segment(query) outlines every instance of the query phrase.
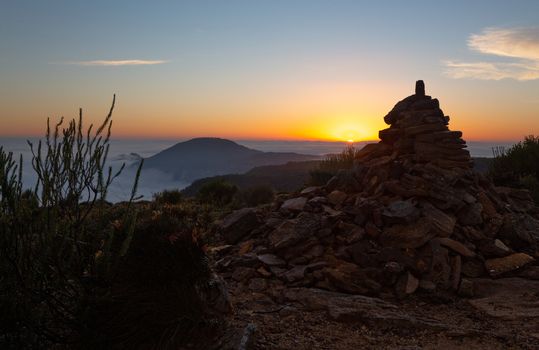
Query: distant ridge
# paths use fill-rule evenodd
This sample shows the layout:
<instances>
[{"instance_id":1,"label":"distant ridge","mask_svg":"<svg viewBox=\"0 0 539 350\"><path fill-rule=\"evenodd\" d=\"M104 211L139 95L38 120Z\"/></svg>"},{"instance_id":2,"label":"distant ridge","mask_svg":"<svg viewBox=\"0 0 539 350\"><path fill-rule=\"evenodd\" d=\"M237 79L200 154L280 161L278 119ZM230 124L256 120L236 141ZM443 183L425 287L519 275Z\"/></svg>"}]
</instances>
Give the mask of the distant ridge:
<instances>
[{"instance_id":1,"label":"distant ridge","mask_svg":"<svg viewBox=\"0 0 539 350\"><path fill-rule=\"evenodd\" d=\"M173 175L175 179L190 182L200 178L228 174L239 174L244 173L255 167L262 166L283 164L294 161L317 160L321 157L290 152L265 152L253 149L240 145L233 141L220 138L206 138L196 138L183 142L178 143L144 160L144 169L156 169Z\"/></svg>"},{"instance_id":2,"label":"distant ridge","mask_svg":"<svg viewBox=\"0 0 539 350\"><path fill-rule=\"evenodd\" d=\"M310 172L318 167L320 161L315 161L294 162L278 165L272 165L256 167L243 174L229 174L210 177L199 179L195 181L181 192L188 196L195 196L203 185L208 183L221 180L235 185L241 189L245 189L257 186L267 186L278 192L294 192L305 186L309 180Z\"/></svg>"}]
</instances>

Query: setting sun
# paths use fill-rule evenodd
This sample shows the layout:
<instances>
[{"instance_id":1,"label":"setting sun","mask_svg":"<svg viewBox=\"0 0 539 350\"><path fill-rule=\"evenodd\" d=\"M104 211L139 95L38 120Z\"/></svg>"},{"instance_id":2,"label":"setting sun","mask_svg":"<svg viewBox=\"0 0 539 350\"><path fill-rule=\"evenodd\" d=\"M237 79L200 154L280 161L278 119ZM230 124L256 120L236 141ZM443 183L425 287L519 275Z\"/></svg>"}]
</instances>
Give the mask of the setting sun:
<instances>
[{"instance_id":1,"label":"setting sun","mask_svg":"<svg viewBox=\"0 0 539 350\"><path fill-rule=\"evenodd\" d=\"M382 129L386 127L382 118L362 118L355 116L346 116L342 117L327 117L311 118L310 124L297 129L294 133L300 138L330 141L355 142L362 141L378 140L378 130Z\"/></svg>"},{"instance_id":2,"label":"setting sun","mask_svg":"<svg viewBox=\"0 0 539 350\"><path fill-rule=\"evenodd\" d=\"M341 141L345 141L351 143L358 141L364 141L377 139L377 132L368 130L371 128L358 126L346 125L341 126L337 126L333 127L330 131L332 139Z\"/></svg>"}]
</instances>

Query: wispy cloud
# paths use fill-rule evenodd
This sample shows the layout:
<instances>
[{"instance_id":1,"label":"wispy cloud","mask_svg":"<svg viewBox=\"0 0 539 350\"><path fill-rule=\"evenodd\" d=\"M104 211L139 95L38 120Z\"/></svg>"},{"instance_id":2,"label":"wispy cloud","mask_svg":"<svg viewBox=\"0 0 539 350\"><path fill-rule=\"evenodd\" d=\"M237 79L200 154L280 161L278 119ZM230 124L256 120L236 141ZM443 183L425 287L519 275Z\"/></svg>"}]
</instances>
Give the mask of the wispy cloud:
<instances>
[{"instance_id":1,"label":"wispy cloud","mask_svg":"<svg viewBox=\"0 0 539 350\"><path fill-rule=\"evenodd\" d=\"M165 60L144 60L132 59L130 60L100 60L80 61L76 61L62 62L65 64L87 66L127 66L148 65L154 65L161 64L169 62Z\"/></svg>"},{"instance_id":2,"label":"wispy cloud","mask_svg":"<svg viewBox=\"0 0 539 350\"><path fill-rule=\"evenodd\" d=\"M446 70L446 74L451 77L456 79L465 78L488 80L514 79L522 81L539 79L539 63L523 63L491 62L465 62L445 61Z\"/></svg>"},{"instance_id":3,"label":"wispy cloud","mask_svg":"<svg viewBox=\"0 0 539 350\"><path fill-rule=\"evenodd\" d=\"M539 27L523 27L521 28L500 29L496 28L487 28L480 34L471 35L468 41L468 45L471 49L482 53L500 56L510 57L534 60L539 60Z\"/></svg>"},{"instance_id":4,"label":"wispy cloud","mask_svg":"<svg viewBox=\"0 0 539 350\"><path fill-rule=\"evenodd\" d=\"M455 78L465 78L489 80L514 79L522 81L539 79L539 27L521 27L519 28L489 28L485 29L479 34L474 34L469 37L468 42L468 47L472 50L484 54L506 59L503 61L493 61L465 62L453 60L448 60L443 62L446 68L445 74L450 77Z\"/></svg>"}]
</instances>

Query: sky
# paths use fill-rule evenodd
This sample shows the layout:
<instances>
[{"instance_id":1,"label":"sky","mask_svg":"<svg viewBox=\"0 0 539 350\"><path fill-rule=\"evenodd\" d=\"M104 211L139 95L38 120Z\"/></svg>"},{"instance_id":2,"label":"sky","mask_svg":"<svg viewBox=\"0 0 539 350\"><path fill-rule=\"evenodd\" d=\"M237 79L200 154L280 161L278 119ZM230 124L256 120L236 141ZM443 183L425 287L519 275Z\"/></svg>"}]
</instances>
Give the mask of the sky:
<instances>
[{"instance_id":1,"label":"sky","mask_svg":"<svg viewBox=\"0 0 539 350\"><path fill-rule=\"evenodd\" d=\"M43 134L47 118L76 117L82 107L86 124L97 123L106 115L114 93L118 99L114 113L113 136L118 138L181 139L206 136L258 140L376 140L378 130L386 127L382 118L399 100L413 93L415 80L424 79L428 94L438 98L445 113L451 117L450 128L464 131L464 138L470 140L518 140L529 134L539 134L539 1L388 1L300 0L246 1L154 1L0 0L0 136L34 136Z\"/></svg>"}]
</instances>

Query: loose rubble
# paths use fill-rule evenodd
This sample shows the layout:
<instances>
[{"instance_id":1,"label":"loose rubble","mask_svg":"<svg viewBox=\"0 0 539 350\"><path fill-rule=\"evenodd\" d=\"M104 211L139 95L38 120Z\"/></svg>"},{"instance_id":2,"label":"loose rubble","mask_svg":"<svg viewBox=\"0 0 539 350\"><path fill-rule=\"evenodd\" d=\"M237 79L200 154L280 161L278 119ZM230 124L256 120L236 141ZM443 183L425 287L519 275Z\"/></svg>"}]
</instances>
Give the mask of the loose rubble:
<instances>
[{"instance_id":1,"label":"loose rubble","mask_svg":"<svg viewBox=\"0 0 539 350\"><path fill-rule=\"evenodd\" d=\"M271 210L255 209L242 209L225 218L221 230L227 242L236 246L213 249L217 268L223 276L239 281L252 290L279 299L289 288L313 288L334 292L393 298L402 298L420 292L443 292L465 297L474 296L473 278L482 277L496 278L517 275L526 278L538 278L539 211L526 190L496 187L483 175L472 171L472 161L460 131L451 131L448 126L449 119L440 108L438 100L425 95L423 81L418 81L415 94L399 102L383 119L390 127L379 132L381 142L367 145L360 151L353 169L340 172L324 186L307 188L297 194L275 201Z\"/></svg>"}]
</instances>

